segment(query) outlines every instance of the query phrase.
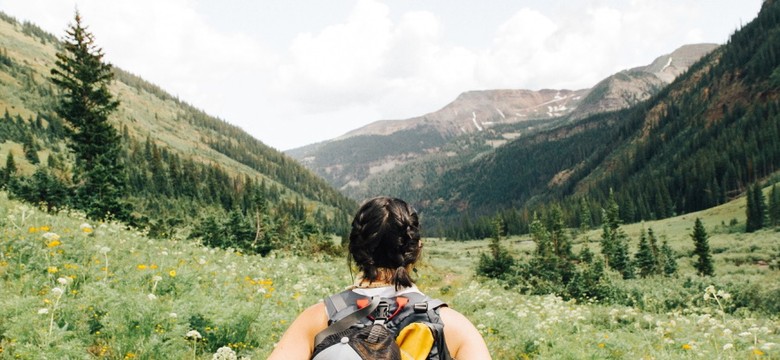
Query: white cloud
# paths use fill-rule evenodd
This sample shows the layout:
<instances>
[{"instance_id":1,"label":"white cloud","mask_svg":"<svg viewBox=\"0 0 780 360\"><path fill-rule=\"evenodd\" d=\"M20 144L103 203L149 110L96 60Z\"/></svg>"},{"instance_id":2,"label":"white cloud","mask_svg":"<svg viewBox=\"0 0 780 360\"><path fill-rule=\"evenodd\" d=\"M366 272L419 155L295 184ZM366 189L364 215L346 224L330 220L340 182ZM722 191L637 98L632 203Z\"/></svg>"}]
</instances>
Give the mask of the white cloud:
<instances>
[{"instance_id":1,"label":"white cloud","mask_svg":"<svg viewBox=\"0 0 780 360\"><path fill-rule=\"evenodd\" d=\"M540 7L529 2L511 12L490 17L501 22L480 22L480 12L450 23L452 12L479 8L445 1L447 9L424 8L416 3L373 0L344 0L328 9L352 5L349 14L336 14L323 26L280 40L268 40L279 33L259 22L255 33L222 30L213 19L252 18L235 12L239 7L266 10L268 5L226 3L224 8L211 8L212 13L203 14L197 0L146 0L124 1L90 0L0 0L0 9L21 19L28 19L59 36L71 19L76 3L110 62L157 84L195 106L238 125L270 145L285 149L333 137L375 120L408 118L436 110L466 90L503 88L584 88L621 69L649 63L653 58L686 43L705 41L723 42L738 22L727 2L704 2L692 0L647 0L550 3ZM479 34L494 34L481 44L464 46L458 39L477 27L493 29ZM304 12L296 10L279 16L297 16L291 23L301 24L301 17L321 15L316 11ZM289 44L270 51L263 43ZM731 24L717 36L712 31L724 23ZM743 24L753 17L742 15ZM485 14L498 10L484 7ZM297 34L291 27L284 34ZM287 23L277 20L274 26Z\"/></svg>"}]
</instances>

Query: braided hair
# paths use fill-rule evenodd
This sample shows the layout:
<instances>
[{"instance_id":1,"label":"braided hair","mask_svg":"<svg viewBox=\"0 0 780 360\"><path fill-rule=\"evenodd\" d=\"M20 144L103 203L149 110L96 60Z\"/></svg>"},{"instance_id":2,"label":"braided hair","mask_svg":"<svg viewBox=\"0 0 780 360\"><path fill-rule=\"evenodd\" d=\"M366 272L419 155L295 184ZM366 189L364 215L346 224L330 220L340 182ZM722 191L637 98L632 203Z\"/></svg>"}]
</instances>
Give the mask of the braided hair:
<instances>
[{"instance_id":1,"label":"braided hair","mask_svg":"<svg viewBox=\"0 0 780 360\"><path fill-rule=\"evenodd\" d=\"M361 206L354 218L349 238L349 248L350 256L362 273L364 279L372 282L379 280L380 272L392 271L391 283L397 288L412 286L413 281L408 271L409 267L417 261L421 251L418 215L414 209L401 199L387 197L378 197L368 200Z\"/></svg>"}]
</instances>

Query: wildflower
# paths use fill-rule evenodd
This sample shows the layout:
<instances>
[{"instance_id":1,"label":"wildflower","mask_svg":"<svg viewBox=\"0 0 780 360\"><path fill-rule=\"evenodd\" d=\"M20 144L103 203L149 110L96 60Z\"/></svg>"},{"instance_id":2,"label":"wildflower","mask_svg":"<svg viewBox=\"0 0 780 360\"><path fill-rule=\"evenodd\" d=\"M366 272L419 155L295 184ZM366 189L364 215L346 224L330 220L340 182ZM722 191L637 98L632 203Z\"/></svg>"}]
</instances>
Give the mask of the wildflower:
<instances>
[{"instance_id":1,"label":"wildflower","mask_svg":"<svg viewBox=\"0 0 780 360\"><path fill-rule=\"evenodd\" d=\"M99 252L104 255L111 251L111 248L104 246L99 249Z\"/></svg>"},{"instance_id":2,"label":"wildflower","mask_svg":"<svg viewBox=\"0 0 780 360\"><path fill-rule=\"evenodd\" d=\"M151 300L156 300L157 298L157 296L151 293L150 292L147 296L148 299Z\"/></svg>"},{"instance_id":3,"label":"wildflower","mask_svg":"<svg viewBox=\"0 0 780 360\"><path fill-rule=\"evenodd\" d=\"M765 353L757 348L752 350L752 354L756 356L761 356L765 355Z\"/></svg>"},{"instance_id":4,"label":"wildflower","mask_svg":"<svg viewBox=\"0 0 780 360\"><path fill-rule=\"evenodd\" d=\"M131 352L129 352L125 355L124 359L131 359L136 358L136 354Z\"/></svg>"},{"instance_id":5,"label":"wildflower","mask_svg":"<svg viewBox=\"0 0 780 360\"><path fill-rule=\"evenodd\" d=\"M170 270L168 274L169 274L170 277L176 277L177 274L175 270Z\"/></svg>"},{"instance_id":6,"label":"wildflower","mask_svg":"<svg viewBox=\"0 0 780 360\"><path fill-rule=\"evenodd\" d=\"M47 232L42 235L42 236L44 239L51 242L60 240L60 236L58 234L51 232Z\"/></svg>"},{"instance_id":7,"label":"wildflower","mask_svg":"<svg viewBox=\"0 0 780 360\"><path fill-rule=\"evenodd\" d=\"M47 308L40 308L37 312L38 314L43 315L47 314L49 313L49 309Z\"/></svg>"},{"instance_id":8,"label":"wildflower","mask_svg":"<svg viewBox=\"0 0 780 360\"><path fill-rule=\"evenodd\" d=\"M731 349L735 346L731 343L727 343L723 345L722 350L726 351L727 350Z\"/></svg>"},{"instance_id":9,"label":"wildflower","mask_svg":"<svg viewBox=\"0 0 780 360\"><path fill-rule=\"evenodd\" d=\"M237 360L237 356L235 352L229 347L228 346L224 346L220 348L219 348L212 358L214 360Z\"/></svg>"},{"instance_id":10,"label":"wildflower","mask_svg":"<svg viewBox=\"0 0 780 360\"><path fill-rule=\"evenodd\" d=\"M152 279L154 282L158 282L162 280L162 277L158 275L154 275Z\"/></svg>"},{"instance_id":11,"label":"wildflower","mask_svg":"<svg viewBox=\"0 0 780 360\"><path fill-rule=\"evenodd\" d=\"M189 340L200 341L202 338L201 334L196 330L191 330L186 333L185 338Z\"/></svg>"},{"instance_id":12,"label":"wildflower","mask_svg":"<svg viewBox=\"0 0 780 360\"><path fill-rule=\"evenodd\" d=\"M177 318L178 316L178 314L174 312L170 312L172 313L169 313L169 317L172 318Z\"/></svg>"},{"instance_id":13,"label":"wildflower","mask_svg":"<svg viewBox=\"0 0 780 360\"><path fill-rule=\"evenodd\" d=\"M57 240L56 240L49 242L46 244L48 248L52 248L61 245L61 242Z\"/></svg>"},{"instance_id":14,"label":"wildflower","mask_svg":"<svg viewBox=\"0 0 780 360\"><path fill-rule=\"evenodd\" d=\"M692 346L691 345L686 343L687 344L684 344L680 347L684 350L691 350L692 348Z\"/></svg>"},{"instance_id":15,"label":"wildflower","mask_svg":"<svg viewBox=\"0 0 780 360\"><path fill-rule=\"evenodd\" d=\"M48 273L53 274L57 273L60 270L55 266L49 266L47 270Z\"/></svg>"},{"instance_id":16,"label":"wildflower","mask_svg":"<svg viewBox=\"0 0 780 360\"><path fill-rule=\"evenodd\" d=\"M79 228L84 233L88 234L93 232L93 228L90 224L86 223L82 223Z\"/></svg>"},{"instance_id":17,"label":"wildflower","mask_svg":"<svg viewBox=\"0 0 780 360\"><path fill-rule=\"evenodd\" d=\"M57 279L57 282L62 285L67 285L71 280L69 278L61 277Z\"/></svg>"},{"instance_id":18,"label":"wildflower","mask_svg":"<svg viewBox=\"0 0 780 360\"><path fill-rule=\"evenodd\" d=\"M147 265L143 264L139 264L138 266L137 264L137 269L140 270L145 270L147 267Z\"/></svg>"}]
</instances>

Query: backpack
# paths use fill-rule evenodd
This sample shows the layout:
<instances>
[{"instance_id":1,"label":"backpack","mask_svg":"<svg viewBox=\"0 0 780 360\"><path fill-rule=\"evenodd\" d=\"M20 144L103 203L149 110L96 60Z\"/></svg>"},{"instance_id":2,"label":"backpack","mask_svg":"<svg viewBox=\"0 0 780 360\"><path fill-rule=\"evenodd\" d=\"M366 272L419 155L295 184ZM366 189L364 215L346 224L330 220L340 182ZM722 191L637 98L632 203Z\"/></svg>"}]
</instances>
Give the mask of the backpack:
<instances>
[{"instance_id":1,"label":"backpack","mask_svg":"<svg viewBox=\"0 0 780 360\"><path fill-rule=\"evenodd\" d=\"M442 301L414 292L391 298L383 298L376 296L370 298L348 290L324 299L329 319L329 326L315 337L312 360L389 359L396 360L451 360L444 338L443 324L439 315L439 308L446 305Z\"/></svg>"}]
</instances>

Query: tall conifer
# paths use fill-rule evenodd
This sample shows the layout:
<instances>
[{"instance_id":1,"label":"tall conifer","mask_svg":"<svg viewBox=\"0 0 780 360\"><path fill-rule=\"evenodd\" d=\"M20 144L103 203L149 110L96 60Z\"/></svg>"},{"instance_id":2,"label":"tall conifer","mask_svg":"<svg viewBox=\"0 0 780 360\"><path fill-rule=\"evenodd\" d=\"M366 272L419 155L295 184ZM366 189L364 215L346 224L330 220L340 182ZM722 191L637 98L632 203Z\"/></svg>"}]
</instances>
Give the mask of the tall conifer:
<instances>
[{"instance_id":1,"label":"tall conifer","mask_svg":"<svg viewBox=\"0 0 780 360\"><path fill-rule=\"evenodd\" d=\"M702 276L710 276L714 275L714 268L708 242L708 235L700 219L696 218L695 223L691 237L695 245L694 253L699 257L695 265L698 274Z\"/></svg>"},{"instance_id":2,"label":"tall conifer","mask_svg":"<svg viewBox=\"0 0 780 360\"><path fill-rule=\"evenodd\" d=\"M76 164L74 178L77 196L77 205L85 210L90 217L103 218L114 216L121 219L126 217L128 210L123 201L126 189L126 177L120 157L121 151L120 138L116 130L108 121L110 114L116 110L119 104L107 88L114 76L111 65L103 62L103 51L95 45L94 37L82 23L80 15L76 12L73 22L69 27L63 40L62 51L57 53L55 67L51 70L52 82L59 87L60 92L57 100L56 113L68 123L67 133L70 147L76 155Z\"/></svg>"}]
</instances>

